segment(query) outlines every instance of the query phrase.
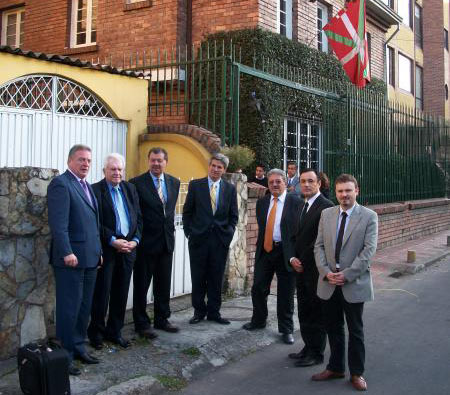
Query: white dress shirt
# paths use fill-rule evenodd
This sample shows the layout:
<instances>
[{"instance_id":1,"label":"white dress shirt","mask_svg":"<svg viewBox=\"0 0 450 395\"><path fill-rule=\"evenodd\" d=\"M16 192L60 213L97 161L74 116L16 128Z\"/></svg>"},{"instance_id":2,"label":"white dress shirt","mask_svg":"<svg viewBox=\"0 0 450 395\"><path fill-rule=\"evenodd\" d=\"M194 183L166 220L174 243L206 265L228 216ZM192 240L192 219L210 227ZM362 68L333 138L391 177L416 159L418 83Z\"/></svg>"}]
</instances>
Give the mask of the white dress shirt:
<instances>
[{"instance_id":1,"label":"white dress shirt","mask_svg":"<svg viewBox=\"0 0 450 395\"><path fill-rule=\"evenodd\" d=\"M286 189L278 198L276 213L274 228L273 235L273 241L278 242L279 242L283 239L281 239L281 235L280 224L283 210L285 199L287 194ZM267 212L266 225L272 208L274 203L274 198L272 194L271 196L270 203L268 213Z\"/></svg>"},{"instance_id":2,"label":"white dress shirt","mask_svg":"<svg viewBox=\"0 0 450 395\"><path fill-rule=\"evenodd\" d=\"M309 199L306 199L307 204L308 202L308 207L306 211L307 212L309 211L314 202L319 196L321 194L320 191L318 192L313 196Z\"/></svg>"}]
</instances>

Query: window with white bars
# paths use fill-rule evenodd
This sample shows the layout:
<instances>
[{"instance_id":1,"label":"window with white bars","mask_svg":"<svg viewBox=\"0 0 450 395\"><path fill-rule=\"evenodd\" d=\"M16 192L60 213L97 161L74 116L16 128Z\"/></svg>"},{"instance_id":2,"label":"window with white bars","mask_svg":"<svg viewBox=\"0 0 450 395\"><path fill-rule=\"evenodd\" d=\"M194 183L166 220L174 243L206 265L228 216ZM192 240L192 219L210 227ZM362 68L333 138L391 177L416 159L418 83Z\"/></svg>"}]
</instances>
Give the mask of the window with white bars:
<instances>
[{"instance_id":1,"label":"window with white bars","mask_svg":"<svg viewBox=\"0 0 450 395\"><path fill-rule=\"evenodd\" d=\"M287 164L292 161L295 162L300 170L306 168L313 168L319 170L321 167L321 125L319 122L288 117L284 121L284 145L283 149L284 153L284 169L287 170Z\"/></svg>"},{"instance_id":2,"label":"window with white bars","mask_svg":"<svg viewBox=\"0 0 450 395\"><path fill-rule=\"evenodd\" d=\"M2 24L1 41L1 45L6 45L15 48L21 48L23 45L24 32L25 12L25 8L21 8L8 11L2 12Z\"/></svg>"},{"instance_id":3,"label":"window with white bars","mask_svg":"<svg viewBox=\"0 0 450 395\"><path fill-rule=\"evenodd\" d=\"M37 75L31 75L7 83L0 87L0 106L49 111L54 111L59 113L106 118L113 118L113 116L103 103L95 95L79 85L73 82L63 78L53 76Z\"/></svg>"},{"instance_id":4,"label":"window with white bars","mask_svg":"<svg viewBox=\"0 0 450 395\"><path fill-rule=\"evenodd\" d=\"M317 5L317 49L324 52L328 52L328 41L325 33L322 28L328 23L329 17L329 11L327 6L323 4L318 2Z\"/></svg>"},{"instance_id":5,"label":"window with white bars","mask_svg":"<svg viewBox=\"0 0 450 395\"><path fill-rule=\"evenodd\" d=\"M92 45L96 44L97 36L97 18L98 0L72 0L72 9L71 32L71 38L70 43L71 47L76 47Z\"/></svg>"},{"instance_id":6,"label":"window with white bars","mask_svg":"<svg viewBox=\"0 0 450 395\"><path fill-rule=\"evenodd\" d=\"M292 40L292 0L278 0L278 31L281 35L286 37Z\"/></svg>"}]
</instances>

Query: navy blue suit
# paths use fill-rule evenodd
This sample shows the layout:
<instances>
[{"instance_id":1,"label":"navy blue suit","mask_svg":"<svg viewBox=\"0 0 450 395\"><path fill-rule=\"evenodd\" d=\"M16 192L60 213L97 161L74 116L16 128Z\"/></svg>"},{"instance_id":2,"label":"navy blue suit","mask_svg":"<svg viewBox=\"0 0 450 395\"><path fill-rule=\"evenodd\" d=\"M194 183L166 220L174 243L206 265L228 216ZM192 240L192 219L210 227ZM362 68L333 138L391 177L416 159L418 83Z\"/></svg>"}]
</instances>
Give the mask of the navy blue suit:
<instances>
[{"instance_id":1,"label":"navy blue suit","mask_svg":"<svg viewBox=\"0 0 450 395\"><path fill-rule=\"evenodd\" d=\"M70 171L66 172L52 180L48 188L48 219L52 237L50 260L55 272L56 294L56 334L71 357L86 352L84 344L89 317L97 270L102 251L99 230L98 206L92 188L88 185L92 202L90 203L80 183ZM77 258L78 264L75 268L64 265L64 257L73 253Z\"/></svg>"}]
</instances>

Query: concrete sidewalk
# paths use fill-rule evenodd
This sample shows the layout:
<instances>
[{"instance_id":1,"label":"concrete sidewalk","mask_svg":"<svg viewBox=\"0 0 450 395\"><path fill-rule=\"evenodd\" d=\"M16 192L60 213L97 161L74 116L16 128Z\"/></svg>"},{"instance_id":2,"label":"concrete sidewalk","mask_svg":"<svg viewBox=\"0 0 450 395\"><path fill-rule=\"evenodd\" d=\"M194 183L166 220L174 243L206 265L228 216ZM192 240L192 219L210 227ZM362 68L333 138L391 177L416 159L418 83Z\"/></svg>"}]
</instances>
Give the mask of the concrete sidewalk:
<instances>
[{"instance_id":1,"label":"concrete sidewalk","mask_svg":"<svg viewBox=\"0 0 450 395\"><path fill-rule=\"evenodd\" d=\"M181 388L197 373L216 368L237 359L273 343L281 341L278 333L276 319L276 296L272 294L269 298L269 319L267 329L258 331L249 332L242 329L242 324L250 320L252 312L251 298L247 296L223 301L222 315L231 320L231 325L225 326L206 321L196 325L189 325L188 321L193 313L190 303L190 297L178 298L172 301L173 316L170 320L181 328L179 334L169 334L158 330L159 337L154 342L136 338L131 323L124 328L124 337L131 339L134 345L125 351L110 344L100 352L92 352L101 359L102 363L98 365L79 365L83 372L80 377L71 377L72 395L113 394L147 394L160 392L163 388L175 390ZM372 266L375 288L382 288L394 280L391 274L413 273L450 254L450 247L446 246L447 236L450 232L443 232L425 238L382 250L377 253ZM20 395L15 359L0 362L0 395ZM406 263L406 252L409 248L417 252L417 261L414 265ZM291 346L286 345L286 353L299 350L303 346L298 342ZM298 328L298 321L295 317L296 331Z\"/></svg>"}]
</instances>

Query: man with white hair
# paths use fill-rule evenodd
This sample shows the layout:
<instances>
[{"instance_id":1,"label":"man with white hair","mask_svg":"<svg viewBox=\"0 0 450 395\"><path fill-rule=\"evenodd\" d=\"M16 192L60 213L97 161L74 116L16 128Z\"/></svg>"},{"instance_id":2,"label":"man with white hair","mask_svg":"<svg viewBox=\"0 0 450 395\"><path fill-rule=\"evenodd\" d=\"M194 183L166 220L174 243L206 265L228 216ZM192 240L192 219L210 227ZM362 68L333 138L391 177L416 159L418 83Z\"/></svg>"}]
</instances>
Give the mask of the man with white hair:
<instances>
[{"instance_id":1,"label":"man with white hair","mask_svg":"<svg viewBox=\"0 0 450 395\"><path fill-rule=\"evenodd\" d=\"M98 271L91 311L91 320L88 330L88 335L91 345L97 349L102 349L104 339L125 348L129 347L130 342L122 337L121 333L124 323L124 318L131 276L136 255L136 247L139 243L142 231L142 218L139 203L139 199L134 185L123 180L125 165L124 157L120 154L112 153L105 158L103 171L105 176L100 182L92 185L93 190L99 205L100 231L104 260L103 266ZM105 326L105 319L109 304L108 320Z\"/></svg>"}]
</instances>

